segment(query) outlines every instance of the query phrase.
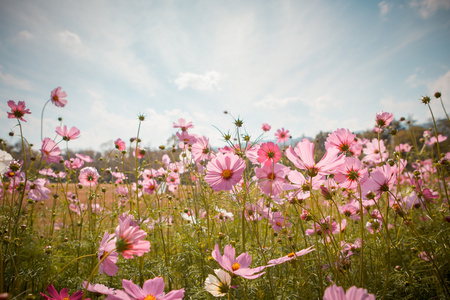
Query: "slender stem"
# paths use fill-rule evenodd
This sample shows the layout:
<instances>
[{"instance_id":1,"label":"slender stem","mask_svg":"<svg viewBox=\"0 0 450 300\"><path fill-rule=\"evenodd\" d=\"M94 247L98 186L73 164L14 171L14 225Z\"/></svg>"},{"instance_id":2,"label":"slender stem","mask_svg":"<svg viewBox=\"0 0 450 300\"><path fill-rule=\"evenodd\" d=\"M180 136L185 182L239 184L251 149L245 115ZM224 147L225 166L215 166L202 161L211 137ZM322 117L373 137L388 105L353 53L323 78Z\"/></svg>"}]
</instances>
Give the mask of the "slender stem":
<instances>
[{"instance_id":1,"label":"slender stem","mask_svg":"<svg viewBox=\"0 0 450 300\"><path fill-rule=\"evenodd\" d=\"M52 100L50 99L44 104L41 114L41 141L43 138L43 120L44 112L45 108L50 101Z\"/></svg>"}]
</instances>

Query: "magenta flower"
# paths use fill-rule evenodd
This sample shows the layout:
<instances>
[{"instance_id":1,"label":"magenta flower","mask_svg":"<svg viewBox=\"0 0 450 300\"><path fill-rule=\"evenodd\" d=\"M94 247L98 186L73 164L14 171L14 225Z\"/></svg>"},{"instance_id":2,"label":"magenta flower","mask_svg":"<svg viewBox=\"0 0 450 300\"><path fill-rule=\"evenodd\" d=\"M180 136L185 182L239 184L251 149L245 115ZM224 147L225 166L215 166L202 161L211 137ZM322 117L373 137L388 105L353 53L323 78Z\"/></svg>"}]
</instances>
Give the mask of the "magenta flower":
<instances>
[{"instance_id":1,"label":"magenta flower","mask_svg":"<svg viewBox=\"0 0 450 300\"><path fill-rule=\"evenodd\" d=\"M120 151L126 151L126 146L124 141L119 138L113 143L115 144L115 148L116 148Z\"/></svg>"},{"instance_id":2,"label":"magenta flower","mask_svg":"<svg viewBox=\"0 0 450 300\"><path fill-rule=\"evenodd\" d=\"M69 297L68 290L67 288L63 288L59 294L52 284L47 287L47 291L50 296L48 296L42 293L40 293L45 299L50 300L81 300L83 295L83 291L78 291L73 294Z\"/></svg>"},{"instance_id":3,"label":"magenta flower","mask_svg":"<svg viewBox=\"0 0 450 300\"><path fill-rule=\"evenodd\" d=\"M79 178L80 184L84 185L85 186L90 186L98 184L97 179L98 181L99 175L96 168L92 167L85 167L80 171Z\"/></svg>"},{"instance_id":4,"label":"magenta flower","mask_svg":"<svg viewBox=\"0 0 450 300\"><path fill-rule=\"evenodd\" d=\"M375 300L375 296L372 294L368 294L367 290L362 288L358 288L355 286L350 287L345 293L343 288L336 285L332 285L327 288L324 293L323 300Z\"/></svg>"},{"instance_id":5,"label":"magenta flower","mask_svg":"<svg viewBox=\"0 0 450 300\"><path fill-rule=\"evenodd\" d=\"M192 123L192 122L187 123L185 119L181 118L178 119L178 124L174 122L173 123L173 128L180 128L183 132L186 131L191 128L195 128L194 127Z\"/></svg>"},{"instance_id":6,"label":"magenta flower","mask_svg":"<svg viewBox=\"0 0 450 300\"><path fill-rule=\"evenodd\" d=\"M293 150L291 146L286 150L286 155L288 158L297 168L305 170L310 177L314 177L318 175L329 175L335 170L342 164L344 163L344 155L338 155L339 151L337 148L329 148L326 152L322 159L316 164L314 158L314 152L315 144L304 138Z\"/></svg>"},{"instance_id":7,"label":"magenta flower","mask_svg":"<svg viewBox=\"0 0 450 300\"><path fill-rule=\"evenodd\" d=\"M278 162L282 155L281 151L279 149L278 145L272 142L268 142L260 145L260 147L257 152L258 158L257 158L260 163L265 165L266 166L271 166L276 163Z\"/></svg>"},{"instance_id":8,"label":"magenta flower","mask_svg":"<svg viewBox=\"0 0 450 300\"><path fill-rule=\"evenodd\" d=\"M206 173L205 180L211 187L214 191L227 190L231 190L233 186L241 180L243 172L246 166L245 161L238 156L231 153L223 154L219 154L207 164L207 169Z\"/></svg>"},{"instance_id":9,"label":"magenta flower","mask_svg":"<svg viewBox=\"0 0 450 300\"><path fill-rule=\"evenodd\" d=\"M247 279L254 279L262 276L265 272L260 273L266 266L261 266L253 269L249 268L252 261L252 257L246 252L242 253L235 259L235 249L230 245L226 245L224 249L224 255L222 256L220 252L219 246L217 243L212 253L212 257L225 269L235 275L240 276Z\"/></svg>"},{"instance_id":10,"label":"magenta flower","mask_svg":"<svg viewBox=\"0 0 450 300\"><path fill-rule=\"evenodd\" d=\"M294 253L295 252L290 253L287 255L283 257L277 259L273 259L268 262L268 267L278 265L288 261L291 261L299 257L307 254L313 251L315 251L315 250L312 245L311 247L304 249Z\"/></svg>"},{"instance_id":11,"label":"magenta flower","mask_svg":"<svg viewBox=\"0 0 450 300\"><path fill-rule=\"evenodd\" d=\"M20 100L16 106L15 101L11 100L9 100L7 104L11 108L11 112L7 112L9 118L11 119L16 118L22 121L26 122L26 120L22 117L26 114L31 114L30 110L28 109L26 109L25 102Z\"/></svg>"},{"instance_id":12,"label":"magenta flower","mask_svg":"<svg viewBox=\"0 0 450 300\"><path fill-rule=\"evenodd\" d=\"M375 118L376 124L379 128L383 127L387 127L393 121L394 117L392 113L382 111L377 113Z\"/></svg>"},{"instance_id":13,"label":"magenta flower","mask_svg":"<svg viewBox=\"0 0 450 300\"><path fill-rule=\"evenodd\" d=\"M275 132L275 136L277 139L276 143L283 143L287 141L288 141L289 138L291 138L291 134L290 136L289 131L282 128L283 129L278 129L276 133Z\"/></svg>"},{"instance_id":14,"label":"magenta flower","mask_svg":"<svg viewBox=\"0 0 450 300\"><path fill-rule=\"evenodd\" d=\"M265 133L266 132L270 131L271 127L269 124L265 123L262 124L262 129Z\"/></svg>"},{"instance_id":15,"label":"magenta flower","mask_svg":"<svg viewBox=\"0 0 450 300\"><path fill-rule=\"evenodd\" d=\"M126 259L133 259L135 255L140 257L145 253L150 252L150 242L145 240L144 239L147 234L145 231L141 230L139 226L132 226L136 223L129 217L127 217L123 220L119 218L119 224L116 228L116 250Z\"/></svg>"},{"instance_id":16,"label":"magenta flower","mask_svg":"<svg viewBox=\"0 0 450 300\"><path fill-rule=\"evenodd\" d=\"M116 243L114 237L116 236L113 234L111 235L107 232L105 232L102 240L99 247L98 254L98 258L100 262L105 255L109 252L111 252L103 261L99 267L99 274L103 274L104 271L108 276L113 276L117 273L118 269L116 265L118 258L118 253L115 251L112 252L111 251L115 249L115 245Z\"/></svg>"},{"instance_id":17,"label":"magenta flower","mask_svg":"<svg viewBox=\"0 0 450 300\"><path fill-rule=\"evenodd\" d=\"M163 277L157 277L145 281L142 288L130 280L122 279L122 285L125 291L117 290L116 289L115 294L109 294L106 300L129 300L127 299L136 300L179 300L183 299L185 293L184 288L177 290L173 290L166 294L164 294L164 288L165 286Z\"/></svg>"},{"instance_id":18,"label":"magenta flower","mask_svg":"<svg viewBox=\"0 0 450 300\"><path fill-rule=\"evenodd\" d=\"M54 141L49 138L44 138L42 141L42 145L40 150L42 154L42 158L45 162L50 163L58 163L62 158L60 149Z\"/></svg>"},{"instance_id":19,"label":"magenta flower","mask_svg":"<svg viewBox=\"0 0 450 300\"><path fill-rule=\"evenodd\" d=\"M66 92L61 90L61 87L56 87L51 93L51 100L54 105L58 107L64 107L67 103L67 99L63 99L68 96L67 95Z\"/></svg>"}]
</instances>

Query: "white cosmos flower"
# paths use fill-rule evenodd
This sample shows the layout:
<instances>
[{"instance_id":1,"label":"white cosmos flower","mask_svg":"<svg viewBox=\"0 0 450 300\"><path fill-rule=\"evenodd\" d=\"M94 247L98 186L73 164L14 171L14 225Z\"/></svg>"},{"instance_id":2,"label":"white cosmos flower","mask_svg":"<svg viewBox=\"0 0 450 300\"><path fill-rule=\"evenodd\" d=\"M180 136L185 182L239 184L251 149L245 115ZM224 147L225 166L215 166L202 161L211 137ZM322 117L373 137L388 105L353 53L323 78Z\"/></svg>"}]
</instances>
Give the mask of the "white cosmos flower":
<instances>
[{"instance_id":1,"label":"white cosmos flower","mask_svg":"<svg viewBox=\"0 0 450 300\"><path fill-rule=\"evenodd\" d=\"M216 276L209 274L207 278L205 280L205 289L215 297L222 297L226 295L227 294L231 284L231 278L230 274L225 271L221 269L215 269L214 271L216 275Z\"/></svg>"},{"instance_id":2,"label":"white cosmos flower","mask_svg":"<svg viewBox=\"0 0 450 300\"><path fill-rule=\"evenodd\" d=\"M0 178L1 178L3 173L7 171L12 160L13 160L12 156L8 153L2 150L0 150Z\"/></svg>"}]
</instances>

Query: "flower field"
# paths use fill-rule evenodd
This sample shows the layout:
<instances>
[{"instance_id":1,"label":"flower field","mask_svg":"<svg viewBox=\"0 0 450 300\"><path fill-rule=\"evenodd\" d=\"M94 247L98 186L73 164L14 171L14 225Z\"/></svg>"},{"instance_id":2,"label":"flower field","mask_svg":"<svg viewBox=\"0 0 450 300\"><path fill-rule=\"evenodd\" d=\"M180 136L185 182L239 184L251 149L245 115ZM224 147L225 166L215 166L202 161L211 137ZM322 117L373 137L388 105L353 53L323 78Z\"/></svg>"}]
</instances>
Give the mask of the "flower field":
<instances>
[{"instance_id":1,"label":"flower field","mask_svg":"<svg viewBox=\"0 0 450 300\"><path fill-rule=\"evenodd\" d=\"M218 149L211 147L208 137L191 134L194 123L183 119L174 120L173 125L178 141L172 146L152 150L143 147L139 129L146 116L140 115L136 121L137 134L134 138L118 137L106 155L90 155L70 151L71 140L81 138L79 129L62 124L51 133L41 132L41 145L32 146L22 134L28 114L39 114L26 108L26 102L9 100L7 116L20 142L17 152L2 139L0 154L0 299L137 299L141 300L176 299L450 299L450 243L449 180L450 152L446 135L439 130L437 123L449 126L450 120L435 120L429 102L442 100L439 92L432 97L423 96L424 114L428 109L433 121L433 128L420 130L410 122L386 112L374 112L374 129L366 135L352 133L351 129L339 128L317 140L304 138L295 143L287 129L282 128L271 134L271 126L264 122L260 133L248 134L243 121L230 115L230 129L225 133L217 132L224 140ZM58 86L43 107L42 116L47 104L65 108L67 94Z\"/></svg>"}]
</instances>

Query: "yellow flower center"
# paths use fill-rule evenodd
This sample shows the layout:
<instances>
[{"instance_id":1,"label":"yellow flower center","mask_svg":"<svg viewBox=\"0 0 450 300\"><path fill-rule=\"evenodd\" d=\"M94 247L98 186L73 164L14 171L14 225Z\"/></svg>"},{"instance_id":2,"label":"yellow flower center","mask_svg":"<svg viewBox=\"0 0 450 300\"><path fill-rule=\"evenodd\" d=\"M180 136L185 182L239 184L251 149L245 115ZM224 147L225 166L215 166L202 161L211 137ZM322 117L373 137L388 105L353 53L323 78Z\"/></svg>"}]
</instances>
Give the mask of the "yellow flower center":
<instances>
[{"instance_id":1,"label":"yellow flower center","mask_svg":"<svg viewBox=\"0 0 450 300\"><path fill-rule=\"evenodd\" d=\"M227 170L229 169L225 170L222 172L222 177L225 179L229 179L231 176L232 175L231 170Z\"/></svg>"},{"instance_id":2,"label":"yellow flower center","mask_svg":"<svg viewBox=\"0 0 450 300\"><path fill-rule=\"evenodd\" d=\"M152 295L148 295L143 299L146 300L156 300L156 298Z\"/></svg>"},{"instance_id":3,"label":"yellow flower center","mask_svg":"<svg viewBox=\"0 0 450 300\"><path fill-rule=\"evenodd\" d=\"M235 271L239 269L240 268L240 264L236 262L232 265L232 270Z\"/></svg>"},{"instance_id":4,"label":"yellow flower center","mask_svg":"<svg viewBox=\"0 0 450 300\"><path fill-rule=\"evenodd\" d=\"M68 299L70 298L66 297L61 300L70 300Z\"/></svg>"},{"instance_id":5,"label":"yellow flower center","mask_svg":"<svg viewBox=\"0 0 450 300\"><path fill-rule=\"evenodd\" d=\"M295 256L296 255L292 252L293 253L289 253L287 256L290 258Z\"/></svg>"},{"instance_id":6,"label":"yellow flower center","mask_svg":"<svg viewBox=\"0 0 450 300\"><path fill-rule=\"evenodd\" d=\"M281 222L277 221L276 224L279 228L280 227L282 226Z\"/></svg>"}]
</instances>

